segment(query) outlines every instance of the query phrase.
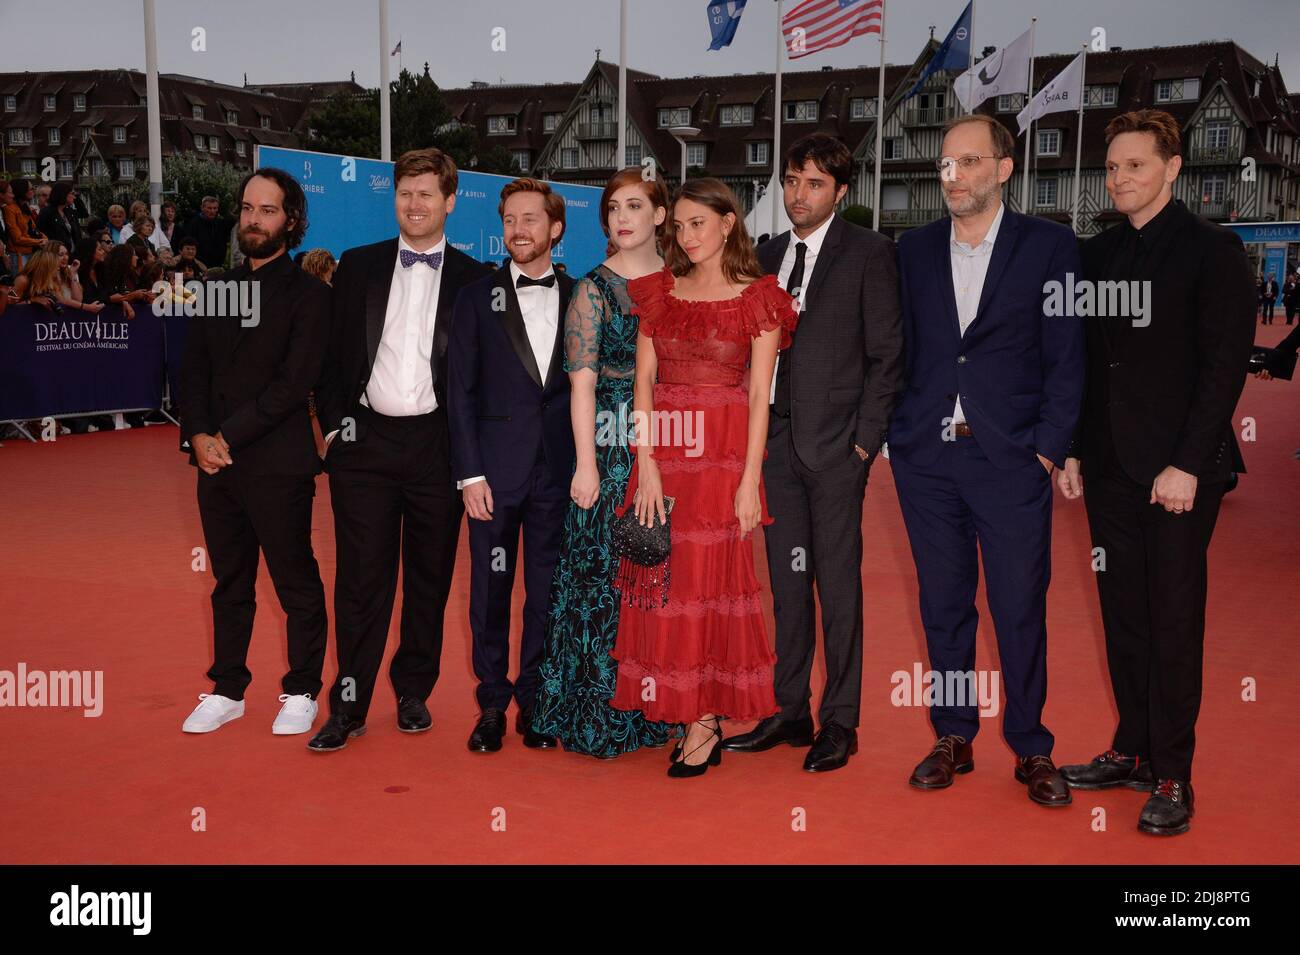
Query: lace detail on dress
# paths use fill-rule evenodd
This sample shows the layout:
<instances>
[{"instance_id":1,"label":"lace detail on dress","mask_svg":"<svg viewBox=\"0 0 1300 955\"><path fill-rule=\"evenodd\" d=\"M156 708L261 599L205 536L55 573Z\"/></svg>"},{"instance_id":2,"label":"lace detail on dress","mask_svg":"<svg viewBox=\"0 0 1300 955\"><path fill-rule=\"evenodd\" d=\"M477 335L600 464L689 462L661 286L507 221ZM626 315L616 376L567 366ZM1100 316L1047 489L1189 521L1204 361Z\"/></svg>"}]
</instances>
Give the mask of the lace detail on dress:
<instances>
[{"instance_id":1,"label":"lace detail on dress","mask_svg":"<svg viewBox=\"0 0 1300 955\"><path fill-rule=\"evenodd\" d=\"M710 663L688 670L671 670L645 665L634 659L619 660L619 671L624 678L638 683L647 677L653 679L656 685L679 691L693 691L712 683L716 683L742 690L773 685L773 671L770 664L747 668L733 669Z\"/></svg>"},{"instance_id":2,"label":"lace detail on dress","mask_svg":"<svg viewBox=\"0 0 1300 955\"><path fill-rule=\"evenodd\" d=\"M685 340L715 338L744 343L766 331L781 328L780 349L789 347L798 318L792 297L781 288L776 275L766 275L750 283L737 298L717 301L696 301L680 299L673 294L677 279L666 266L663 270L631 281L627 287L640 312L640 331L648 336Z\"/></svg>"}]
</instances>

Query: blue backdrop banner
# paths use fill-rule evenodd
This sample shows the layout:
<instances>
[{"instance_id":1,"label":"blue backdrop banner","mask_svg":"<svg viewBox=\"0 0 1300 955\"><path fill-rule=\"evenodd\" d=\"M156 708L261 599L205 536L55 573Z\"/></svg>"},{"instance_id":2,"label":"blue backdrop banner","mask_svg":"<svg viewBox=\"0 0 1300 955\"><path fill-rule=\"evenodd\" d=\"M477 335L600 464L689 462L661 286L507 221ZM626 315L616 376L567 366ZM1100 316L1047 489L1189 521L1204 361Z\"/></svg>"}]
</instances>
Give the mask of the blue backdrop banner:
<instances>
[{"instance_id":1,"label":"blue backdrop banner","mask_svg":"<svg viewBox=\"0 0 1300 955\"><path fill-rule=\"evenodd\" d=\"M326 248L337 258L347 249L396 236L392 162L258 145L254 163L259 167L279 167L294 176L306 191L308 230L299 249ZM501 189L511 177L460 170L456 206L446 222L447 239L459 250L481 261L506 259L498 210ZM598 208L601 188L552 182L548 184L566 200L566 232L552 255L576 279L605 259L606 239L600 225Z\"/></svg>"}]
</instances>

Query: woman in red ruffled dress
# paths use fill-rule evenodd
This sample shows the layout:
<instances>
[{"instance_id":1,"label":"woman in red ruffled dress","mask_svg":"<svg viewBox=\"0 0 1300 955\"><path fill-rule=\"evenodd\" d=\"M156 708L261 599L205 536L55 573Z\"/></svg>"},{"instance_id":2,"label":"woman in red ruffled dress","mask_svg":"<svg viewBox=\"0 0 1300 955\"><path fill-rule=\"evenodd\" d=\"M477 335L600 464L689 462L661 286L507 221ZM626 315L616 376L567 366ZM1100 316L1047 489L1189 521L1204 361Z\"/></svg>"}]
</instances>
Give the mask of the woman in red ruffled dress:
<instances>
[{"instance_id":1,"label":"woman in red ruffled dress","mask_svg":"<svg viewBox=\"0 0 1300 955\"><path fill-rule=\"evenodd\" d=\"M758 524L769 524L761 478L767 431L770 389L777 351L789 345L796 318L792 298L760 267L732 191L717 178L690 179L674 196L671 213L675 239L665 251L665 269L628 282L628 291L640 314L633 400L637 453L625 501L644 525L665 520L664 496L673 498L667 593L624 592L614 656L620 664L612 707L643 712L647 720L686 724L685 738L674 751L670 777L698 776L721 761L721 719L755 721L774 714L773 655L767 636L750 534Z\"/></svg>"}]
</instances>

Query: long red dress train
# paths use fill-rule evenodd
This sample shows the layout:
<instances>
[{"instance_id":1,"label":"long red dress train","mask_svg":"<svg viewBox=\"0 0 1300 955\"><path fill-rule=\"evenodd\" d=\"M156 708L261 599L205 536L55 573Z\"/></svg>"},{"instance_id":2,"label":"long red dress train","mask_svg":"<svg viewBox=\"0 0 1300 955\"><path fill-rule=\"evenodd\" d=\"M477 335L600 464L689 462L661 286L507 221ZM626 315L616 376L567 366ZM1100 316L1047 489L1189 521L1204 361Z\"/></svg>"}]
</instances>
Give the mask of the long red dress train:
<instances>
[{"instance_id":1,"label":"long red dress train","mask_svg":"<svg viewBox=\"0 0 1300 955\"><path fill-rule=\"evenodd\" d=\"M777 711L773 688L774 655L768 641L750 537L742 540L733 502L745 464L749 417L748 368L752 339L765 331L781 328L781 349L788 346L797 320L792 300L771 274L752 282L737 299L709 302L682 301L673 296L675 277L668 268L629 282L629 293L639 312L641 333L653 338L658 368L652 428L664 495L677 499L671 516L671 580L665 607L622 606L614 655L619 663L613 708L642 711L648 720L685 723L709 713L743 721L765 718ZM634 463L623 508L632 508L637 484L637 471ZM763 524L772 524L760 478Z\"/></svg>"}]
</instances>

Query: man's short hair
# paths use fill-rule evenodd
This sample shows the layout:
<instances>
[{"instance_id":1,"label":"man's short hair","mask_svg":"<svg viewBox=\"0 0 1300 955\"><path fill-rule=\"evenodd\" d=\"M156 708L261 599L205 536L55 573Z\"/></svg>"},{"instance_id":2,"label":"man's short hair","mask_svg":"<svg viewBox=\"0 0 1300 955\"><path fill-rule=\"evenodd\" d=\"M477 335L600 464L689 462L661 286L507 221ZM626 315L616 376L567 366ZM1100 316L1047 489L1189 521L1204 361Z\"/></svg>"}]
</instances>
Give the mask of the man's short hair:
<instances>
[{"instance_id":1,"label":"man's short hair","mask_svg":"<svg viewBox=\"0 0 1300 955\"><path fill-rule=\"evenodd\" d=\"M563 237L566 223L565 216L565 203L563 197L553 191L547 183L533 178L523 177L506 184L501 191L498 213L503 220L506 200L511 196L521 192L536 192L542 196L544 209L549 219L553 222L559 221L561 227L560 233L551 243L552 248L560 242Z\"/></svg>"},{"instance_id":2,"label":"man's short hair","mask_svg":"<svg viewBox=\"0 0 1300 955\"><path fill-rule=\"evenodd\" d=\"M836 137L823 133L811 133L795 141L785 153L785 169L801 171L807 161L811 160L817 168L833 177L837 188L841 185L851 185L852 175L852 156L846 145Z\"/></svg>"},{"instance_id":3,"label":"man's short hair","mask_svg":"<svg viewBox=\"0 0 1300 955\"><path fill-rule=\"evenodd\" d=\"M458 189L458 173L456 164L451 157L435 146L423 149L409 150L400 156L394 166L394 188L403 177L420 175L431 173L436 175L444 198L451 197Z\"/></svg>"},{"instance_id":4,"label":"man's short hair","mask_svg":"<svg viewBox=\"0 0 1300 955\"><path fill-rule=\"evenodd\" d=\"M993 145L994 155L997 159L1008 158L1014 159L1015 147L1015 142L1009 130L999 121L987 115L975 113L955 118L947 122L944 127L943 134L945 136L954 129L964 124L973 123L987 126Z\"/></svg>"},{"instance_id":5,"label":"man's short hair","mask_svg":"<svg viewBox=\"0 0 1300 955\"><path fill-rule=\"evenodd\" d=\"M1108 146L1118 134L1133 132L1151 133L1155 138L1156 150L1163 160L1167 162L1181 153L1181 131L1177 120L1169 112L1153 109L1142 109L1122 114L1113 119L1106 127L1105 139Z\"/></svg>"}]
</instances>

